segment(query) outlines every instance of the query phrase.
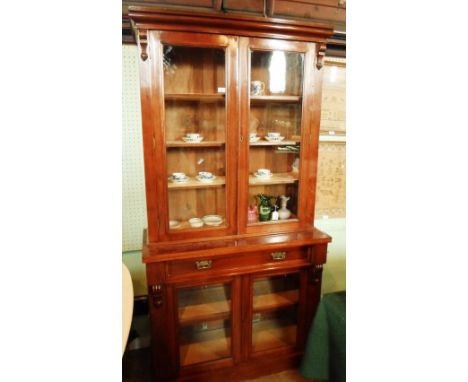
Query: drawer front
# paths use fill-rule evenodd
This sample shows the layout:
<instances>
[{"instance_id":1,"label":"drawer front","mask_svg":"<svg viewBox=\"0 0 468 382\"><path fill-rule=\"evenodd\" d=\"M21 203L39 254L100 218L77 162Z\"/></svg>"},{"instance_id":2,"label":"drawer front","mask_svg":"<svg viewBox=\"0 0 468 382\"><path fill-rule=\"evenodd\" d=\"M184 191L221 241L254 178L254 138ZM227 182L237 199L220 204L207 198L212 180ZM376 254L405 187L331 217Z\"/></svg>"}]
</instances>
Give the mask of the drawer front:
<instances>
[{"instance_id":1,"label":"drawer front","mask_svg":"<svg viewBox=\"0 0 468 382\"><path fill-rule=\"evenodd\" d=\"M308 263L307 248L302 249L270 251L231 255L223 257L202 257L191 260L185 260L168 262L167 267L167 278L188 276L193 274L200 275L214 275L229 271L232 273L251 271L251 272L272 269L290 264L299 265Z\"/></svg>"}]
</instances>

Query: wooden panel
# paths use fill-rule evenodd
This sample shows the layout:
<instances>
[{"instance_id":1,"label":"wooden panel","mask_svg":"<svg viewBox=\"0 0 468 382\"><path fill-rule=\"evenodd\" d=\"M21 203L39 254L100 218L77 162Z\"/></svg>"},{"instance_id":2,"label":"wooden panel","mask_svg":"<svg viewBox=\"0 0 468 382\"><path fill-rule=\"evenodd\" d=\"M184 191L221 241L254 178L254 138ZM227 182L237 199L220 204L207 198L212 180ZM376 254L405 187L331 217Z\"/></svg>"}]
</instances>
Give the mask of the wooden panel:
<instances>
[{"instance_id":1,"label":"wooden panel","mask_svg":"<svg viewBox=\"0 0 468 382\"><path fill-rule=\"evenodd\" d=\"M168 279L180 277L205 277L218 275L221 272L226 272L230 270L235 272L250 271L256 270L258 271L272 269L278 266L285 267L288 262L293 262L296 266L300 263L307 264L307 250L290 250L286 252L286 260L273 260L271 253L276 251L263 253L251 254L240 254L234 257L211 258L207 257L201 257L196 260L180 261L173 261L168 263L167 272ZM197 270L197 260L211 260L211 269Z\"/></svg>"},{"instance_id":2,"label":"wooden panel","mask_svg":"<svg viewBox=\"0 0 468 382\"><path fill-rule=\"evenodd\" d=\"M252 13L263 14L264 10L264 0L223 0L223 9L227 11L240 11L248 13Z\"/></svg>"},{"instance_id":3,"label":"wooden panel","mask_svg":"<svg viewBox=\"0 0 468 382\"><path fill-rule=\"evenodd\" d=\"M346 16L346 9L324 5L320 5L318 1L308 2L301 0L302 1L286 0L275 0L274 16L288 16L297 17L314 20L332 21L345 24ZM334 4L337 5L338 1Z\"/></svg>"}]
</instances>

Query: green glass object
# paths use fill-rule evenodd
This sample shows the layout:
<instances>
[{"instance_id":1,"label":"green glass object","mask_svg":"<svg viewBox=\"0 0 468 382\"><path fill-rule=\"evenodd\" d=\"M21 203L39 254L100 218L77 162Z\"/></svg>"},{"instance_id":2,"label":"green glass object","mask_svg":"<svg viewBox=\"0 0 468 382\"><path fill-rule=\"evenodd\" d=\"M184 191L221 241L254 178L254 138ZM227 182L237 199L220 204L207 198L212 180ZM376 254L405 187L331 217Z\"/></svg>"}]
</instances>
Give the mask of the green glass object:
<instances>
[{"instance_id":1,"label":"green glass object","mask_svg":"<svg viewBox=\"0 0 468 382\"><path fill-rule=\"evenodd\" d=\"M259 216L259 221L269 221L270 219L271 211L272 209L270 205L270 199L273 197L262 194L259 194L258 197L260 200L260 205L258 206Z\"/></svg>"}]
</instances>

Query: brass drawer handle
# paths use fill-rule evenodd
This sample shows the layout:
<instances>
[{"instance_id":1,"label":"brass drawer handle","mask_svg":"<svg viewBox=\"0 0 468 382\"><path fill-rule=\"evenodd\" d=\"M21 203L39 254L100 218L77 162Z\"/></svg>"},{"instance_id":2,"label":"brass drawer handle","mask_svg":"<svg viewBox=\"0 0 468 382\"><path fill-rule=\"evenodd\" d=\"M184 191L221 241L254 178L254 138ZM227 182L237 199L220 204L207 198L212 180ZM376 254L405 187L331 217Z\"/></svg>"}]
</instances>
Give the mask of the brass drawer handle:
<instances>
[{"instance_id":1,"label":"brass drawer handle","mask_svg":"<svg viewBox=\"0 0 468 382\"><path fill-rule=\"evenodd\" d=\"M210 269L212 266L212 260L203 260L199 261L196 261L196 266L197 270L199 270Z\"/></svg>"},{"instance_id":2,"label":"brass drawer handle","mask_svg":"<svg viewBox=\"0 0 468 382\"><path fill-rule=\"evenodd\" d=\"M272 251L271 256L274 261L278 261L285 260L286 258L286 252L273 252Z\"/></svg>"}]
</instances>

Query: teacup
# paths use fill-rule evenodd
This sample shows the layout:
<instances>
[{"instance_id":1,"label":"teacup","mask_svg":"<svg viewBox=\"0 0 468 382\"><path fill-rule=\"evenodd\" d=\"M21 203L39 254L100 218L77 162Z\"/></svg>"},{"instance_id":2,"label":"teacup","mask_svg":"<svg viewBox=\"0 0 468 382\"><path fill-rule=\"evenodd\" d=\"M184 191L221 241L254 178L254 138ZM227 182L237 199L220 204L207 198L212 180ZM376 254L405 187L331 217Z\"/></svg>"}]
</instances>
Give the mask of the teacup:
<instances>
[{"instance_id":1,"label":"teacup","mask_svg":"<svg viewBox=\"0 0 468 382\"><path fill-rule=\"evenodd\" d=\"M268 132L267 134L269 138L273 139L277 139L280 138L281 134L278 132Z\"/></svg>"},{"instance_id":2,"label":"teacup","mask_svg":"<svg viewBox=\"0 0 468 382\"><path fill-rule=\"evenodd\" d=\"M196 140L200 139L200 134L198 133L187 133L186 136L187 139L192 140Z\"/></svg>"},{"instance_id":3,"label":"teacup","mask_svg":"<svg viewBox=\"0 0 468 382\"><path fill-rule=\"evenodd\" d=\"M264 95L265 88L265 84L261 81L256 80L251 82L251 94L255 96L259 96Z\"/></svg>"},{"instance_id":4,"label":"teacup","mask_svg":"<svg viewBox=\"0 0 468 382\"><path fill-rule=\"evenodd\" d=\"M213 178L213 174L211 172L201 171L202 172L198 172L198 176L202 179L211 179Z\"/></svg>"},{"instance_id":5,"label":"teacup","mask_svg":"<svg viewBox=\"0 0 468 382\"><path fill-rule=\"evenodd\" d=\"M186 178L186 174L182 172L175 172L171 174L172 178L175 180L184 180Z\"/></svg>"},{"instance_id":6,"label":"teacup","mask_svg":"<svg viewBox=\"0 0 468 382\"><path fill-rule=\"evenodd\" d=\"M256 139L257 138L257 134L254 132L253 132L249 134L249 139L252 140Z\"/></svg>"},{"instance_id":7,"label":"teacup","mask_svg":"<svg viewBox=\"0 0 468 382\"><path fill-rule=\"evenodd\" d=\"M271 175L271 171L268 169L267 169L262 168L257 170L257 175L263 177L267 177Z\"/></svg>"}]
</instances>

